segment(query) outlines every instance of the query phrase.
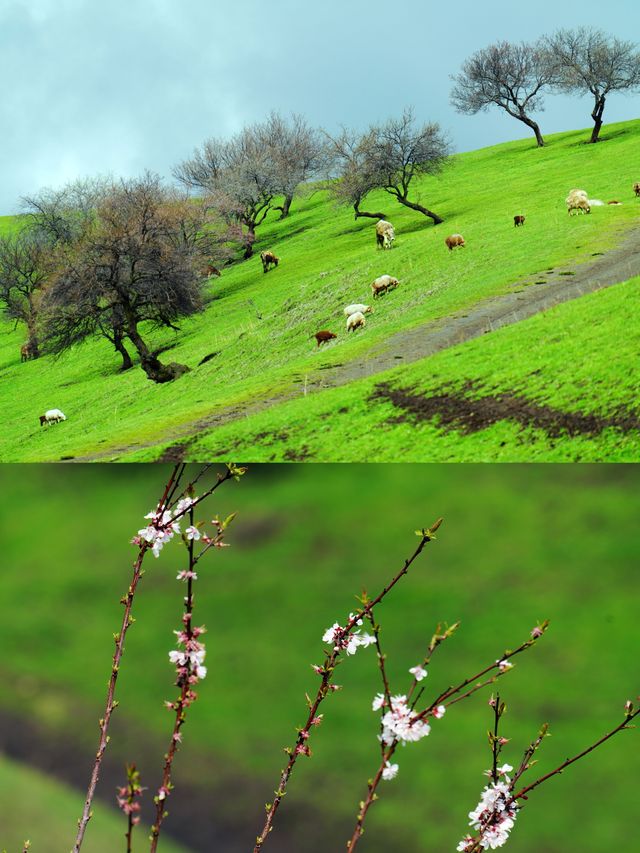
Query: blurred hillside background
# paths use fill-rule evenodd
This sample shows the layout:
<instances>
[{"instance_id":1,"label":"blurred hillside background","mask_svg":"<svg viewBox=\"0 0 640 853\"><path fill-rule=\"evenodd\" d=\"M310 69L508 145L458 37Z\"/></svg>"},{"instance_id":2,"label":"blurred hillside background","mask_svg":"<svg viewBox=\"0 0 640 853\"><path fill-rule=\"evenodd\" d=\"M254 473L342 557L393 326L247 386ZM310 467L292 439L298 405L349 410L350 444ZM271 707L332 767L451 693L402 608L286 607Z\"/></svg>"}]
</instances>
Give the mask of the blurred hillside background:
<instances>
[{"instance_id":1,"label":"blurred hillside background","mask_svg":"<svg viewBox=\"0 0 640 853\"><path fill-rule=\"evenodd\" d=\"M238 512L225 548L201 562L196 593L196 624L206 623L208 675L186 721L162 849L167 853L237 853L250 850L283 763L282 747L292 743L317 679L309 665L322 662L322 632L345 617L363 587L375 594L417 545L414 530L445 516L440 532L410 573L378 609L394 692L403 692L437 622L462 620L460 631L438 651L426 682L429 697L525 640L534 624L549 617L551 630L499 685L508 706L503 733L511 739L503 758L514 765L544 720L552 725L537 768L545 773L619 722L625 700L640 694L638 615L640 493L637 469L623 466L252 465L240 483L226 483L206 505L208 517ZM15 850L29 837L33 853L62 853L70 849L96 744L112 650L134 553L129 541L155 503L170 469L162 465L70 467L0 466L0 640L3 653L0 662L0 849ZM124 850L125 821L115 810L115 785L123 780L126 760L138 763L149 803L158 784L172 720L162 704L176 693L168 657L181 614L183 587L175 580L184 549L171 542L157 560L149 557L133 610L137 620L128 636L107 763L83 851L90 853ZM400 771L370 813L361 853L453 851L467 828L467 813L476 805L489 761L486 732L490 722L486 692L454 707L425 740L398 752ZM374 651L368 648L341 666L335 680L345 688L325 701L325 723L312 735L313 758L299 761L267 849L276 853L343 851L368 779L378 765L377 718L369 706L378 684ZM640 765L640 732L623 732L595 754L535 792L519 818L508 848L513 853L627 850L633 836ZM146 830L138 829L137 850L146 849Z\"/></svg>"}]
</instances>

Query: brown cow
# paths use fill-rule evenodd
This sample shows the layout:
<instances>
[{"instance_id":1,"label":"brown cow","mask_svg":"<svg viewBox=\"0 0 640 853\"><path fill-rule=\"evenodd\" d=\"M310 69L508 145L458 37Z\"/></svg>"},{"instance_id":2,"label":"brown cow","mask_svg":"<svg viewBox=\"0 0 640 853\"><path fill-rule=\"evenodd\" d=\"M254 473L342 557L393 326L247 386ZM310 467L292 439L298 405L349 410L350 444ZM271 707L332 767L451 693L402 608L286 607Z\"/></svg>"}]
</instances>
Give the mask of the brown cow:
<instances>
[{"instance_id":1,"label":"brown cow","mask_svg":"<svg viewBox=\"0 0 640 853\"><path fill-rule=\"evenodd\" d=\"M314 336L317 342L317 346L320 347L321 344L327 342L332 339L336 339L337 338L336 334L326 330L322 330L314 334Z\"/></svg>"},{"instance_id":2,"label":"brown cow","mask_svg":"<svg viewBox=\"0 0 640 853\"><path fill-rule=\"evenodd\" d=\"M263 267L263 272L266 273L268 272L271 265L277 267L279 262L279 258L271 251L263 251L260 255Z\"/></svg>"},{"instance_id":3,"label":"brown cow","mask_svg":"<svg viewBox=\"0 0 640 853\"><path fill-rule=\"evenodd\" d=\"M463 236L459 234L453 234L445 238L445 243L450 251L457 247L465 247L465 241Z\"/></svg>"},{"instance_id":4,"label":"brown cow","mask_svg":"<svg viewBox=\"0 0 640 853\"><path fill-rule=\"evenodd\" d=\"M514 218L514 227L516 227L523 226L525 222L525 216L523 215L515 215Z\"/></svg>"},{"instance_id":5,"label":"brown cow","mask_svg":"<svg viewBox=\"0 0 640 853\"><path fill-rule=\"evenodd\" d=\"M633 189L636 197L640 197L640 182L635 182L633 185Z\"/></svg>"},{"instance_id":6,"label":"brown cow","mask_svg":"<svg viewBox=\"0 0 640 853\"><path fill-rule=\"evenodd\" d=\"M206 268L206 277L208 278L213 276L220 277L221 273L219 269L213 265L209 264Z\"/></svg>"},{"instance_id":7,"label":"brown cow","mask_svg":"<svg viewBox=\"0 0 640 853\"><path fill-rule=\"evenodd\" d=\"M21 362L25 362L35 357L34 349L29 341L21 346L20 353L21 351Z\"/></svg>"}]
</instances>

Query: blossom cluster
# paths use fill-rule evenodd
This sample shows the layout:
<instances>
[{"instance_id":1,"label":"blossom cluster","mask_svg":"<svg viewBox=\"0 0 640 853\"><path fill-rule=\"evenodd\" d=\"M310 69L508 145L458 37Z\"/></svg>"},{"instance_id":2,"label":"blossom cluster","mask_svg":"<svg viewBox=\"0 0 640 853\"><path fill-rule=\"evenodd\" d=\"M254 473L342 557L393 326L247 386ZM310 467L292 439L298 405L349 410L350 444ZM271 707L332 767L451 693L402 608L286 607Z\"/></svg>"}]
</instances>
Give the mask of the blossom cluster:
<instances>
[{"instance_id":1,"label":"blossom cluster","mask_svg":"<svg viewBox=\"0 0 640 853\"><path fill-rule=\"evenodd\" d=\"M194 684L206 677L207 669L204 663L206 651L203 643L197 639L206 631L205 627L193 627L190 632L186 630L174 631L177 637L177 644L183 648L169 652L169 660L176 666L179 684L187 680L190 684ZM191 613L184 613L183 620L187 625L191 618Z\"/></svg>"},{"instance_id":2,"label":"blossom cluster","mask_svg":"<svg viewBox=\"0 0 640 853\"><path fill-rule=\"evenodd\" d=\"M382 717L382 731L380 738L383 744L390 745L397 741L404 743L415 742L429 735L430 731L430 725L422 719L408 705L406 695L390 696L390 707ZM383 694L377 694L372 703L372 711L380 710L386 706L387 702Z\"/></svg>"},{"instance_id":3,"label":"blossom cluster","mask_svg":"<svg viewBox=\"0 0 640 853\"><path fill-rule=\"evenodd\" d=\"M141 808L139 800L142 794L145 789L140 785L140 773L136 769L135 765L131 765L126 767L127 773L127 785L117 787L117 804L119 809L130 818L130 822L133 827L140 822L140 812Z\"/></svg>"},{"instance_id":4,"label":"blossom cluster","mask_svg":"<svg viewBox=\"0 0 640 853\"><path fill-rule=\"evenodd\" d=\"M513 769L510 765L506 764L497 768L497 773L502 777L500 781L493 781L483 789L480 801L475 809L469 813L470 823L474 830L479 833L479 837L467 836L458 844L457 851L469 851L474 849L479 842L482 849L496 849L503 846L507 841L517 815L517 805L511 798L510 779L507 774Z\"/></svg>"},{"instance_id":5,"label":"blossom cluster","mask_svg":"<svg viewBox=\"0 0 640 853\"><path fill-rule=\"evenodd\" d=\"M364 648L376 643L375 636L362 631L356 631L346 632L346 628L334 623L331 627L327 629L323 635L322 642L333 645L334 651L345 650L348 655L353 655L360 646ZM349 622L354 622L358 626L362 626L363 623L362 619L357 619L353 614L349 614Z\"/></svg>"},{"instance_id":6,"label":"blossom cluster","mask_svg":"<svg viewBox=\"0 0 640 853\"><path fill-rule=\"evenodd\" d=\"M179 500L172 511L159 508L144 516L151 521L146 527L139 530L136 538L133 539L134 543L144 541L151 544L154 556L158 557L162 549L173 537L176 533L180 533L180 527L178 519L195 503L195 498L185 497ZM188 538L200 538L198 531L194 528L188 527L186 533ZM192 535L193 529L198 535Z\"/></svg>"}]
</instances>

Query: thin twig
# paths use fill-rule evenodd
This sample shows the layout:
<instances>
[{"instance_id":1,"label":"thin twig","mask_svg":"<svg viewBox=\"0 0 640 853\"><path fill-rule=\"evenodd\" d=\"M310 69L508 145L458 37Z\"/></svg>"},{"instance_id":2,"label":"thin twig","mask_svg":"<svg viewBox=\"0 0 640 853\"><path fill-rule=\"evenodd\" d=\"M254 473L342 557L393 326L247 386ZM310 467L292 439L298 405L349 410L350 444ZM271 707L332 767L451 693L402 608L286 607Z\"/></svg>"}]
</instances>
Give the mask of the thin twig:
<instances>
[{"instance_id":1,"label":"thin twig","mask_svg":"<svg viewBox=\"0 0 640 853\"><path fill-rule=\"evenodd\" d=\"M121 600L125 608L119 634L114 635L115 647L107 693L105 712L99 723L100 732L98 746L89 782L82 815L78 822L78 829L72 853L78 853L82 845L87 826L92 816L91 808L105 750L109 741L108 730L111 716L117 705L114 697L120 664L124 650L124 643L127 631L133 621L131 613L134 598L139 581L143 574L142 569L143 560L150 546L146 541L142 541L139 546L138 556L133 565L133 574L127 593ZM158 507L164 508L168 497L178 477L179 465L175 466L158 503Z\"/></svg>"}]
</instances>

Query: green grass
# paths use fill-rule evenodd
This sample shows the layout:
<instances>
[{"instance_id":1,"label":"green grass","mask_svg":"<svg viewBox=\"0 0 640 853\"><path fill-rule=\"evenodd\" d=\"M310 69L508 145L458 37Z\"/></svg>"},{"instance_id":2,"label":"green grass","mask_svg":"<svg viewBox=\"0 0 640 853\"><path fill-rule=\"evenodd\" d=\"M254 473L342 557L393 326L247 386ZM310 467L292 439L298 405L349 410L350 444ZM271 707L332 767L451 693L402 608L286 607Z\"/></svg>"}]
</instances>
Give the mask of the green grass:
<instances>
[{"instance_id":1,"label":"green grass","mask_svg":"<svg viewBox=\"0 0 640 853\"><path fill-rule=\"evenodd\" d=\"M513 764L542 721L549 720L553 734L541 753L540 771L546 771L617 722L626 698L638 696L637 635L638 563L637 522L640 505L637 471L626 466L303 466L253 467L239 485L232 483L219 492L210 512L240 511L225 548L199 569L197 621L207 624L209 674L190 713L177 766L182 783L219 785L208 813L212 822L232 814L247 850L282 764L282 746L291 742L304 710L304 693L315 690L316 678L308 665L321 661L321 632L350 610L363 587L375 593L416 544L413 530L445 515L438 539L379 611L394 689L400 690L438 620L463 620L458 636L439 651L427 681L429 695L526 638L531 627L546 616L553 621L549 633L500 685L510 710L504 726L513 739L505 758ZM0 491L4 571L0 577L0 644L22 653L2 656L0 706L20 714L52 735L73 733L80 755L92 756L110 662L111 636L122 613L118 601L127 586L133 550L127 543L156 499L166 467L150 466L57 468L4 466ZM453 849L478 798L488 757L486 700L482 697L450 711L428 740L399 753L400 774L375 807L362 852L383 853L391 842L418 853ZM325 704L326 721L314 737L312 760L300 764L281 814L301 850L310 830L309 808L318 810L326 850L340 850L376 758L376 722L369 703L378 686L373 655L365 649L339 669L337 680L345 688ZM566 838L583 853L626 849L637 802L634 780L640 771L638 732L627 733L532 797L509 843L514 853L566 853ZM137 760L137 731L157 744L157 760L143 767L143 783L154 788L171 719L161 705L174 691L167 657L180 611L182 590L175 580L181 549L174 543L146 567L122 668L112 754L120 760Z\"/></svg>"},{"instance_id":2,"label":"green grass","mask_svg":"<svg viewBox=\"0 0 640 853\"><path fill-rule=\"evenodd\" d=\"M117 356L103 340L92 340L56 361L48 357L21 365L18 357L24 331L6 325L0 341L0 406L6 413L0 445L0 459L7 461L42 461L104 452L109 459L122 446L121 459L198 418L305 386L305 381L324 374L318 367L349 361L396 332L467 309L487 297L509 291L513 283L548 268L572 265L616 244L623 232L637 225L640 207L631 196L629 166L637 146L640 120L609 127L606 139L597 146L583 145L583 131L558 134L540 151L527 140L460 155L442 177L423 179L414 192L446 219L437 229L381 192L371 196L370 206L384 210L397 228L396 248L386 254L376 250L371 221L355 221L349 209L335 210L322 192L295 202L290 218L281 223L272 215L260 230L257 250L272 247L283 258L279 267L265 276L257 257L229 269L208 285L211 300L205 313L184 322L180 333L152 334L154 343L176 343L166 357L190 365L194 370L173 384L154 386L138 368L120 376ZM362 334L346 336L342 307L348 302L370 299L369 282L382 272L399 276L402 286L383 300ZM572 186L585 187L593 197L624 199L622 207L595 208L591 216L568 217L563 200ZM52 430L39 429L37 415L53 406L64 410L69 420ZM320 328L335 329L339 339L318 351L311 336ZM467 249L448 253L443 238L455 230L465 234ZM514 230L511 218L516 211L527 215L526 227ZM336 410L351 393L347 387L332 397ZM319 458L333 460L335 443L327 442ZM572 381L568 359L557 384ZM269 422L277 426L284 418L277 406ZM214 351L221 354L197 368L202 357ZM246 443L240 455L254 458L252 444ZM618 379L613 368L602 379L612 384ZM150 449L138 458L157 458L159 450ZM352 432L366 431L366 417ZM525 353L535 341L528 339L522 343ZM396 458L404 458L404 448L398 445Z\"/></svg>"},{"instance_id":3,"label":"green grass","mask_svg":"<svg viewBox=\"0 0 640 853\"><path fill-rule=\"evenodd\" d=\"M549 462L608 461L628 462L640 460L640 431L635 427L625 433L611 427L596 435L548 435L546 430L505 419L476 432L466 433L458 426L443 426L437 417L419 422L410 417L399 423L396 418L404 413L385 400L369 399L382 380L397 388L413 388L412 393L425 396L441 392L443 388L473 398L509 392L536 403L571 413L615 412L630 405L638 418L637 390L640 385L640 323L640 277L630 281L556 307L534 317L410 365L340 388L304 397L242 421L226 424L200 436L189 448L193 459L237 457L251 448L250 457L257 461L278 461L292 458L343 461L545 461ZM150 457L150 451L132 454L130 459ZM463 390L470 381L474 390Z\"/></svg>"},{"instance_id":4,"label":"green grass","mask_svg":"<svg viewBox=\"0 0 640 853\"><path fill-rule=\"evenodd\" d=\"M75 828L82 806L82 798L79 793L43 774L0 755L0 801L2 805L2 823L0 827L0 849L12 853L22 850L23 843L28 839L31 843L30 850L34 853L61 853L71 848L75 835ZM94 814L82 849L88 853L111 853L125 849L124 836L126 829L126 818L115 810L98 803L94 809ZM185 849L167 840L163 845L165 853L186 853ZM138 841L143 841L148 831L148 827L140 826L135 830Z\"/></svg>"}]
</instances>

